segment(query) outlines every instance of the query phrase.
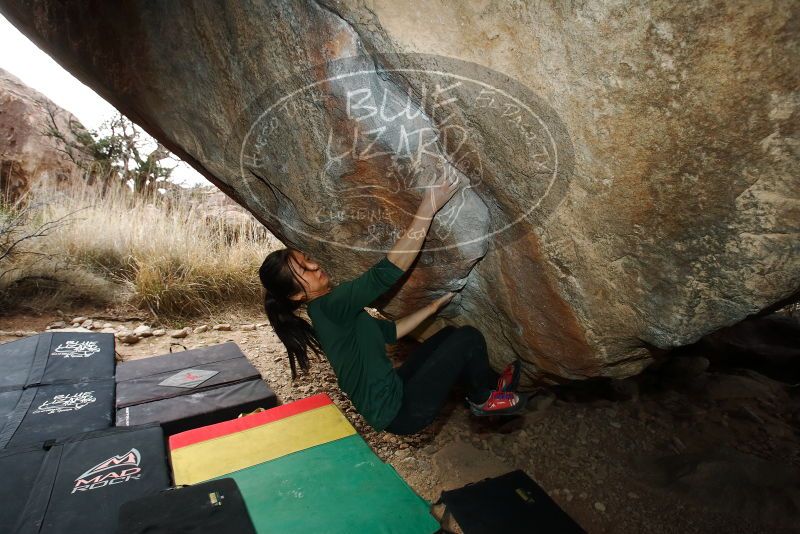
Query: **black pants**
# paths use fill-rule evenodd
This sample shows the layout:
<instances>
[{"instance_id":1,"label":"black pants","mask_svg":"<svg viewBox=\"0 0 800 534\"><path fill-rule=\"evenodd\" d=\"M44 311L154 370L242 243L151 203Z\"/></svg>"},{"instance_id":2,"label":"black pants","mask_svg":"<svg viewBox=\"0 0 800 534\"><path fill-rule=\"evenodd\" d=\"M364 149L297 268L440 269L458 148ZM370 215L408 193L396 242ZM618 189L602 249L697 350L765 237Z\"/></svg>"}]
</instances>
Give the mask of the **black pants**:
<instances>
[{"instance_id":1,"label":"black pants","mask_svg":"<svg viewBox=\"0 0 800 534\"><path fill-rule=\"evenodd\" d=\"M447 326L423 342L396 371L404 382L404 392L402 405L394 420L385 429L393 434L414 434L432 423L447 400L454 385L460 382L466 386L469 400L480 404L488 399L491 390L495 388L499 376L489 365L486 341L479 330L471 326Z\"/></svg>"}]
</instances>

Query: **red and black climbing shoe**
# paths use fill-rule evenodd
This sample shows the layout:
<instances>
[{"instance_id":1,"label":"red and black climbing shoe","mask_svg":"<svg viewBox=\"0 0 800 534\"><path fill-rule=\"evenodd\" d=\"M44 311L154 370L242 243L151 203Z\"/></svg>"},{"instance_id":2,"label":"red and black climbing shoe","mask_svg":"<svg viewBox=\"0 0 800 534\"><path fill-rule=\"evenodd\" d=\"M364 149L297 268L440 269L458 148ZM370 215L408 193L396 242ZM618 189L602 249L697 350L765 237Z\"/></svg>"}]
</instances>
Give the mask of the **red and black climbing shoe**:
<instances>
[{"instance_id":1,"label":"red and black climbing shoe","mask_svg":"<svg viewBox=\"0 0 800 534\"><path fill-rule=\"evenodd\" d=\"M520 380L521 368L521 363L519 359L516 359L505 368L498 379L497 388L498 391L515 391L517 388Z\"/></svg>"},{"instance_id":2,"label":"red and black climbing shoe","mask_svg":"<svg viewBox=\"0 0 800 534\"><path fill-rule=\"evenodd\" d=\"M516 393L494 390L492 390L488 399L482 404L475 404L469 400L470 409L473 415L480 416L503 415L510 415L519 413L524 410L527 398Z\"/></svg>"}]
</instances>

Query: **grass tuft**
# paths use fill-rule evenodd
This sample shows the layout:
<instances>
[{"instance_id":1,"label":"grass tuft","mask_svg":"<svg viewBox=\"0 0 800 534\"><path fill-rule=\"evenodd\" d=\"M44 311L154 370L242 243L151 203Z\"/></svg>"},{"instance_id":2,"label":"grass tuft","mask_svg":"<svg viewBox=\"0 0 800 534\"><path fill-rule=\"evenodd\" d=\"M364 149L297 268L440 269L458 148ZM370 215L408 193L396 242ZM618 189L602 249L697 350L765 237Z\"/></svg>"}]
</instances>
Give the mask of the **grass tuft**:
<instances>
[{"instance_id":1,"label":"grass tuft","mask_svg":"<svg viewBox=\"0 0 800 534\"><path fill-rule=\"evenodd\" d=\"M5 308L34 308L38 311L79 304L132 304L167 320L205 315L231 306L258 307L262 300L257 271L266 254L284 246L253 217L242 217L232 224L221 217L209 217L197 198L202 192L182 193L180 198L138 196L123 188L110 189L104 198L96 188L83 186L67 191L32 190L26 206L4 207L4 214L27 208L25 225L16 231L30 233L43 222L63 219L44 235L25 240L17 253L0 265L0 297Z\"/></svg>"}]
</instances>

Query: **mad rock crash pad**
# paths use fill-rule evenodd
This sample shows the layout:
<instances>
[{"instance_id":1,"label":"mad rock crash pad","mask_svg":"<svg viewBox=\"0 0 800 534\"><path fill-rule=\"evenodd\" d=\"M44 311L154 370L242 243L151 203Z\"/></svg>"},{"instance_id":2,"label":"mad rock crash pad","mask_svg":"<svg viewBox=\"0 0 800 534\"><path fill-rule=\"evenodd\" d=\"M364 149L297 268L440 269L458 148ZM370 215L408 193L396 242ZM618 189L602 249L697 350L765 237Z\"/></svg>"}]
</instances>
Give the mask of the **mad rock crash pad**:
<instances>
[{"instance_id":1,"label":"mad rock crash pad","mask_svg":"<svg viewBox=\"0 0 800 534\"><path fill-rule=\"evenodd\" d=\"M157 424L121 429L115 428L78 435L56 442L45 452L35 447L8 449L0 452L0 478L5 481L0 487L0 499L3 503L3 511L0 515L0 531L17 534L72 534L80 532L113 532L116 527L120 506L127 501L153 494L169 486L169 473L165 455L163 431Z\"/></svg>"}]
</instances>

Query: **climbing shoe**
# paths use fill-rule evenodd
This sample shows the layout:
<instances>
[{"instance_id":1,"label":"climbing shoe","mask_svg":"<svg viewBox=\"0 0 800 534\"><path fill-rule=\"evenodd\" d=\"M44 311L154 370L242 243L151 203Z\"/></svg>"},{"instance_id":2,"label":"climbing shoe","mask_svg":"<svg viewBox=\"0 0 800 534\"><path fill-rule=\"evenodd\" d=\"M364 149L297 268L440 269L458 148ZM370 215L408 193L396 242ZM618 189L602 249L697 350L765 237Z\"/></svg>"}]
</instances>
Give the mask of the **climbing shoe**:
<instances>
[{"instance_id":1,"label":"climbing shoe","mask_svg":"<svg viewBox=\"0 0 800 534\"><path fill-rule=\"evenodd\" d=\"M519 385L521 370L521 361L517 358L505 368L498 379L497 386L497 391L515 391Z\"/></svg>"},{"instance_id":2,"label":"climbing shoe","mask_svg":"<svg viewBox=\"0 0 800 534\"><path fill-rule=\"evenodd\" d=\"M519 413L524 410L527 397L521 396L516 393L494 390L492 390L488 399L483 404L476 404L468 400L472 414L478 416L505 415L510 415Z\"/></svg>"}]
</instances>

